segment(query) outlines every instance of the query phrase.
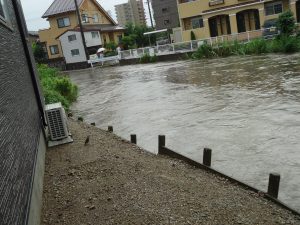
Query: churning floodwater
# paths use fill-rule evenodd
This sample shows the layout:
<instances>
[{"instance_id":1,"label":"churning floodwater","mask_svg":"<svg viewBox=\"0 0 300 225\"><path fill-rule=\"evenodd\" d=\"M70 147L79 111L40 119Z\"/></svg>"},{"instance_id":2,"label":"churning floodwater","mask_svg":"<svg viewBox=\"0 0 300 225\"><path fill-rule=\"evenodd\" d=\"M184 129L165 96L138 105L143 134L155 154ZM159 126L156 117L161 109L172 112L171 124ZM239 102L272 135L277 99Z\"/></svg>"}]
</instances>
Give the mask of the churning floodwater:
<instances>
[{"instance_id":1,"label":"churning floodwater","mask_svg":"<svg viewBox=\"0 0 300 225\"><path fill-rule=\"evenodd\" d=\"M277 172L281 174L281 179L279 199L300 211L300 59L298 55L275 55L234 57L195 61L184 61L170 62L142 65L136 65L100 68L70 73L71 79L79 86L80 92L78 102L72 106L77 115L82 115L87 122L95 122L98 127L107 129L107 125L113 125L116 134L128 139L131 133L137 134L138 144L148 150L157 153L157 135L166 134L166 146L198 161L202 162L202 152L204 147L209 147L213 149L213 156L212 163L213 167L262 190L267 190L268 177L270 172Z\"/></svg>"}]
</instances>

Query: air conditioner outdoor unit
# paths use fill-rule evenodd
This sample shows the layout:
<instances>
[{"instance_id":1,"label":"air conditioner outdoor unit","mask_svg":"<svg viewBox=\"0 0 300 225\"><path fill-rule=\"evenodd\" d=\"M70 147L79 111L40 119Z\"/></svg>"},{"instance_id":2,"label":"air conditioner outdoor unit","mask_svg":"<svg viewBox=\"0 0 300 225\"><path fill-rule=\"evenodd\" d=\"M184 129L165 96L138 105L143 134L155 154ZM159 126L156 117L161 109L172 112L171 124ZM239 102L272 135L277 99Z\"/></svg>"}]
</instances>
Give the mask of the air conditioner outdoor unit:
<instances>
[{"instance_id":1,"label":"air conditioner outdoor unit","mask_svg":"<svg viewBox=\"0 0 300 225\"><path fill-rule=\"evenodd\" d=\"M62 144L73 142L73 140L68 130L67 121L67 119L65 111L61 104L62 103L53 103L55 104L50 104L45 106L45 112L48 124L49 138L48 146L50 147Z\"/></svg>"}]
</instances>

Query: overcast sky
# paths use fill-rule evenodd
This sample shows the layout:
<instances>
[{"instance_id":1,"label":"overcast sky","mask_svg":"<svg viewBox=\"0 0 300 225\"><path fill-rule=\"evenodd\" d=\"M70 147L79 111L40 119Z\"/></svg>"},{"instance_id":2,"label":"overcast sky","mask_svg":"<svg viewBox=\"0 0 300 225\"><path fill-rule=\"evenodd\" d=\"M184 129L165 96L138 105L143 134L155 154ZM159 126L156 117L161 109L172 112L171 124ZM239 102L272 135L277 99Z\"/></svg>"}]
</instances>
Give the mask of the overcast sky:
<instances>
[{"instance_id":1,"label":"overcast sky","mask_svg":"<svg viewBox=\"0 0 300 225\"><path fill-rule=\"evenodd\" d=\"M40 29L49 28L49 24L46 20L41 18L41 17L54 0L21 0L26 20L27 24L28 30L32 31L36 31ZM108 10L112 13L112 17L116 20L114 5L116 5L122 3L128 2L128 0L97 0L104 9L108 11ZM144 4L146 14L147 20L148 18L148 9L145 3Z\"/></svg>"}]
</instances>

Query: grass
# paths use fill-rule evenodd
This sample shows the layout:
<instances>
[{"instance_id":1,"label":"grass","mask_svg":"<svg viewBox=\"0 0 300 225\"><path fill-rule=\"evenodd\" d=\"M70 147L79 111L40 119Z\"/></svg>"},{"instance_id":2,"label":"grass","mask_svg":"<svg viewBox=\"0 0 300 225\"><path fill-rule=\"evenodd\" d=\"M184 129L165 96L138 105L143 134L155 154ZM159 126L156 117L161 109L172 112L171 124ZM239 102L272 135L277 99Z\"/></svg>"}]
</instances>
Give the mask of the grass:
<instances>
[{"instance_id":1,"label":"grass","mask_svg":"<svg viewBox=\"0 0 300 225\"><path fill-rule=\"evenodd\" d=\"M255 39L247 43L242 43L237 41L231 42L226 42L212 46L205 44L199 47L197 51L193 55L192 53L192 58L197 59L219 57L225 57L233 55L258 55L266 53L292 53L300 51L300 38L298 37L282 35L272 40L266 40L262 38Z\"/></svg>"},{"instance_id":2,"label":"grass","mask_svg":"<svg viewBox=\"0 0 300 225\"><path fill-rule=\"evenodd\" d=\"M71 82L69 78L60 74L59 70L55 68L51 68L46 65L42 64L39 64L38 67L39 76L42 88L43 93L45 98L45 103L48 104L54 103L61 102L65 109L68 111L70 106L73 102L77 100L78 94L78 87L74 84Z\"/></svg>"},{"instance_id":3,"label":"grass","mask_svg":"<svg viewBox=\"0 0 300 225\"><path fill-rule=\"evenodd\" d=\"M142 63L153 63L157 61L157 57L156 55L152 56L151 56L147 53L145 54L140 58L139 62Z\"/></svg>"}]
</instances>

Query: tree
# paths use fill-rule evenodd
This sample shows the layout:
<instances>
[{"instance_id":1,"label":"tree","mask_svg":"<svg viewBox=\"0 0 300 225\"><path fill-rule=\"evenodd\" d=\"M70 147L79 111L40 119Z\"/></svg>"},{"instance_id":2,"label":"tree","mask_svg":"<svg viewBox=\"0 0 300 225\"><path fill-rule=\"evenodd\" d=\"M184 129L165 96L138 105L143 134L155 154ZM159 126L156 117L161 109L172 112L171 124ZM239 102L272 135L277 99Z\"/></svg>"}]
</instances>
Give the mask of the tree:
<instances>
[{"instance_id":1,"label":"tree","mask_svg":"<svg viewBox=\"0 0 300 225\"><path fill-rule=\"evenodd\" d=\"M194 32L192 30L191 32L191 40L196 40L196 37Z\"/></svg>"},{"instance_id":2,"label":"tree","mask_svg":"<svg viewBox=\"0 0 300 225\"><path fill-rule=\"evenodd\" d=\"M125 39L125 42L129 41L130 38L133 42L126 46L129 47L135 45L138 47L143 47L149 45L149 38L143 34L150 31L153 31L153 29L148 27L144 25L133 25L132 23L128 23L125 27L126 29L125 33L125 37L130 37ZM156 39L155 35L151 35L150 37L151 43L155 43ZM124 43L123 43L124 45L126 44Z\"/></svg>"},{"instance_id":3,"label":"tree","mask_svg":"<svg viewBox=\"0 0 300 225\"><path fill-rule=\"evenodd\" d=\"M134 45L134 41L131 36L124 36L122 39L121 43L123 44L125 50L127 50L132 46Z\"/></svg>"},{"instance_id":4,"label":"tree","mask_svg":"<svg viewBox=\"0 0 300 225\"><path fill-rule=\"evenodd\" d=\"M32 48L35 60L39 63L40 63L45 60L46 57L44 56L46 55L43 48L41 43L39 42L35 42L32 44Z\"/></svg>"},{"instance_id":5,"label":"tree","mask_svg":"<svg viewBox=\"0 0 300 225\"><path fill-rule=\"evenodd\" d=\"M293 13L289 10L280 14L278 19L277 22L277 28L280 30L281 34L286 35L290 35L294 33L296 26L295 21L296 23Z\"/></svg>"},{"instance_id":6,"label":"tree","mask_svg":"<svg viewBox=\"0 0 300 225\"><path fill-rule=\"evenodd\" d=\"M116 42L111 41L113 42L110 42L105 44L105 48L109 50L114 51L116 50L117 46L115 43Z\"/></svg>"}]
</instances>

